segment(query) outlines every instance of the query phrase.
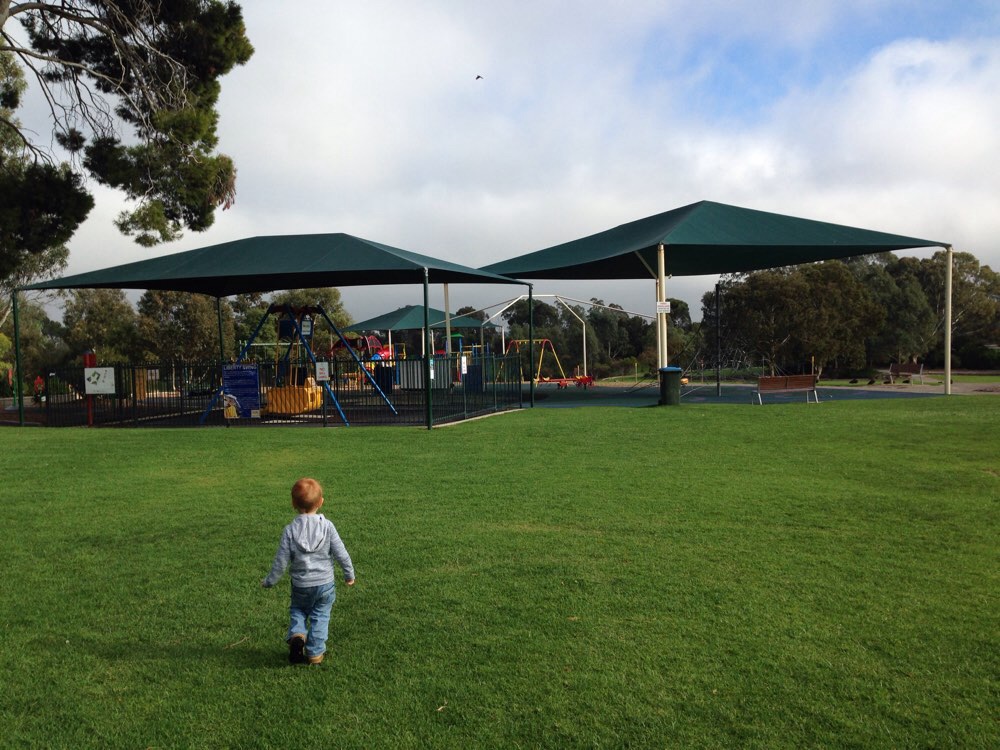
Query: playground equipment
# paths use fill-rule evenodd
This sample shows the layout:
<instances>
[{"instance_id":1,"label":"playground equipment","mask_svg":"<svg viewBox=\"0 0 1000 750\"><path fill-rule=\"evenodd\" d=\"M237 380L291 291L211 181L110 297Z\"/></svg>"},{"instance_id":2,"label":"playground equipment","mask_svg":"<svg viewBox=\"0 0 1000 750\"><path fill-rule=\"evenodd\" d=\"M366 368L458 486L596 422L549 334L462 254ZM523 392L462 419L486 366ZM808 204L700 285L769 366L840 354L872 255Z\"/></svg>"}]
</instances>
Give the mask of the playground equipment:
<instances>
[{"instance_id":1,"label":"playground equipment","mask_svg":"<svg viewBox=\"0 0 1000 750\"><path fill-rule=\"evenodd\" d=\"M363 360L386 360L395 358L394 348L382 343L378 336L372 335L362 335L347 333L330 347L328 354L330 358L337 356L353 348ZM405 359L405 345L403 351Z\"/></svg>"},{"instance_id":2,"label":"playground equipment","mask_svg":"<svg viewBox=\"0 0 1000 750\"><path fill-rule=\"evenodd\" d=\"M508 342L504 354L508 355L513 351L519 354L521 345L533 344L539 347L538 367L534 377L535 382L544 383L555 383L559 389L567 388L571 383L579 387L587 388L593 384L593 377L588 375L576 375L572 377L567 377L552 343L550 339L513 339ZM541 372L546 350L550 351L560 374L560 378L542 377Z\"/></svg>"},{"instance_id":3,"label":"playground equipment","mask_svg":"<svg viewBox=\"0 0 1000 750\"><path fill-rule=\"evenodd\" d=\"M265 390L266 401L261 410L262 415L273 414L296 415L316 410L322 406L323 390L316 382L304 365L305 351L311 347L314 321L308 308L288 308L282 312L288 317L279 318L277 336L278 345L275 350L275 385Z\"/></svg>"},{"instance_id":4,"label":"playground equipment","mask_svg":"<svg viewBox=\"0 0 1000 750\"><path fill-rule=\"evenodd\" d=\"M398 412L358 355L320 305L299 307L271 304L235 361L241 363L270 315L278 315L278 344L275 365L275 384L262 390L266 402L261 407L261 414L298 415L322 408L324 392L334 405L345 425L349 423L340 402L327 381L318 384L306 363L306 359L316 369L318 362L311 345L314 319L321 315L341 342L358 368L360 376L366 380L394 414ZM220 387L199 420L202 425L221 397L225 403L224 392Z\"/></svg>"}]
</instances>

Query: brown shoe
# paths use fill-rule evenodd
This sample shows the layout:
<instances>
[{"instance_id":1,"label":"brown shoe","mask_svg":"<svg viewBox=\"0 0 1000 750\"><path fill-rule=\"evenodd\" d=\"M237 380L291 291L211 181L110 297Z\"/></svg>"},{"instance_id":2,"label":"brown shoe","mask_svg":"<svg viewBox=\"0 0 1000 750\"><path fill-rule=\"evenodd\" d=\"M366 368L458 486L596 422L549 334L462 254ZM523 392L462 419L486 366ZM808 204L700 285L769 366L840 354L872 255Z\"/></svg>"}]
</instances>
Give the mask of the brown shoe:
<instances>
[{"instance_id":1,"label":"brown shoe","mask_svg":"<svg viewBox=\"0 0 1000 750\"><path fill-rule=\"evenodd\" d=\"M306 640L304 635L300 634L295 634L288 640L289 650L289 663L294 664L301 664L306 662L305 648Z\"/></svg>"},{"instance_id":2,"label":"brown shoe","mask_svg":"<svg viewBox=\"0 0 1000 750\"><path fill-rule=\"evenodd\" d=\"M308 656L308 663L311 665L318 665L322 663L325 655L325 652L314 656Z\"/></svg>"}]
</instances>

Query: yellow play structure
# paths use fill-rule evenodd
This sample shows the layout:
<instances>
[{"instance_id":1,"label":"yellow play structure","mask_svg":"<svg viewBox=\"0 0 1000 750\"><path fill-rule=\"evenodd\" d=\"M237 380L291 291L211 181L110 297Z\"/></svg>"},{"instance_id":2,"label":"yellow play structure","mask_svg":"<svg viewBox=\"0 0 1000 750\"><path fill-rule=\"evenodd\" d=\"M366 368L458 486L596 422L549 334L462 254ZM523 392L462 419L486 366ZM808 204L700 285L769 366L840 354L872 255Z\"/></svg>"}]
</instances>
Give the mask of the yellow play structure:
<instances>
[{"instance_id":1,"label":"yellow play structure","mask_svg":"<svg viewBox=\"0 0 1000 750\"><path fill-rule=\"evenodd\" d=\"M322 407L324 391L311 374L309 366L303 363L309 362L308 343L311 339L313 322L309 308L288 308L282 311L285 315L278 320L278 340L279 346L275 347L275 367L276 385L264 389L265 403L262 407L262 415L295 415L314 411Z\"/></svg>"}]
</instances>

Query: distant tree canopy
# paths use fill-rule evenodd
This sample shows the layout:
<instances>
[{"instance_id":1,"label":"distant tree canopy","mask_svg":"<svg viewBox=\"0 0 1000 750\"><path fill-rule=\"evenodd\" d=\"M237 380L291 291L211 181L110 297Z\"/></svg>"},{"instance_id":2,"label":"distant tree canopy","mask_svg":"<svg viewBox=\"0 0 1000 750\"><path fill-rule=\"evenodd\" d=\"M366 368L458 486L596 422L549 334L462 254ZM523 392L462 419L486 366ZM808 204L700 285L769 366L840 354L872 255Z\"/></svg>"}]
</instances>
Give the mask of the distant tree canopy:
<instances>
[{"instance_id":1,"label":"distant tree canopy","mask_svg":"<svg viewBox=\"0 0 1000 750\"><path fill-rule=\"evenodd\" d=\"M78 358L85 350L93 350L101 363L132 362L217 361L220 355L219 316L221 311L223 337L221 353L226 360L236 357L262 319L271 302L296 306L321 305L335 324L343 330L350 318L343 307L339 290L333 287L276 292L272 297L259 294L240 295L219 301L210 296L173 291L147 290L134 308L121 289L81 289L68 292L61 325L50 321L47 331L54 331L65 346L58 350L50 347L45 354L58 353L59 357L38 362L39 367L55 366ZM332 342L332 333L324 321L317 320L314 329L314 344L328 350ZM275 316L269 316L258 336L258 344L275 344ZM268 348L265 358L274 355Z\"/></svg>"},{"instance_id":2,"label":"distant tree canopy","mask_svg":"<svg viewBox=\"0 0 1000 750\"><path fill-rule=\"evenodd\" d=\"M723 359L751 361L777 371L795 371L814 366L819 373L826 369L861 369L914 360L940 365L943 361L945 254L942 250L929 259L899 258L890 253L852 259L848 262L832 261L723 277L721 322ZM990 345L1000 342L1000 276L967 253L955 253L953 281L953 366L994 369L1000 362ZM703 296L703 336L710 352L716 350L715 292Z\"/></svg>"},{"instance_id":3,"label":"distant tree canopy","mask_svg":"<svg viewBox=\"0 0 1000 750\"><path fill-rule=\"evenodd\" d=\"M19 271L27 260L65 245L94 204L82 181L85 174L124 193L133 204L115 223L143 246L176 239L184 228L200 232L212 224L216 207L227 207L234 199L236 170L231 158L215 152L219 79L235 66L245 63L254 51L246 37L240 6L219 0L61 0L43 3L0 0L0 280ZM27 86L25 74L38 86L49 108L53 136L38 138L17 119L17 111ZM12 26L19 21L20 35ZM62 151L52 148L53 138Z\"/></svg>"},{"instance_id":4,"label":"distant tree canopy","mask_svg":"<svg viewBox=\"0 0 1000 750\"><path fill-rule=\"evenodd\" d=\"M478 310L472 306L465 306L458 309L455 314L457 316L466 316L471 317L477 320L485 322L487 319L487 314L482 310Z\"/></svg>"},{"instance_id":5,"label":"distant tree canopy","mask_svg":"<svg viewBox=\"0 0 1000 750\"><path fill-rule=\"evenodd\" d=\"M205 295L171 291L147 290L139 300L137 325L138 355L141 360L152 362L183 360L198 362L216 362L220 356L219 327L219 305L221 305L223 332L222 354L229 358L234 339L233 309L227 300L219 300Z\"/></svg>"},{"instance_id":6,"label":"distant tree canopy","mask_svg":"<svg viewBox=\"0 0 1000 750\"><path fill-rule=\"evenodd\" d=\"M102 363L127 362L135 358L137 341L137 314L121 289L80 289L71 292L65 305L63 319L64 331L63 338L71 355L75 356L89 350L94 352Z\"/></svg>"}]
</instances>

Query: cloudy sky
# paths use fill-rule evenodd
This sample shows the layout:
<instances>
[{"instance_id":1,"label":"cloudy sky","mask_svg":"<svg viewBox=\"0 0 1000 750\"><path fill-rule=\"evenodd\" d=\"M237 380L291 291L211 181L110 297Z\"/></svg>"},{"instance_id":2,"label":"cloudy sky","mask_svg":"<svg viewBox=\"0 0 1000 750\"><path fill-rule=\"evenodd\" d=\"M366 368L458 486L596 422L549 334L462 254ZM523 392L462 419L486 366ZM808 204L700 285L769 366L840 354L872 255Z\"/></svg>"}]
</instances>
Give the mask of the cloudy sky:
<instances>
[{"instance_id":1,"label":"cloudy sky","mask_svg":"<svg viewBox=\"0 0 1000 750\"><path fill-rule=\"evenodd\" d=\"M210 231L149 251L118 235L110 222L122 207L119 196L98 190L98 207L72 242L69 274L254 235L343 232L475 267L488 264L703 199L945 241L1000 269L1000 4L993 0L651 0L612 1L330 0L242 0L248 35L257 50L251 61L222 80L220 149L234 158L239 170L237 202ZM535 282L535 292L614 301L637 313L654 311L652 282ZM421 300L419 286L343 289L348 310L357 320ZM489 306L512 296L512 287L457 285L451 288L451 305ZM701 295L714 286L715 277L672 278L667 294L687 301L698 319ZM432 305L442 307L441 288L432 291Z\"/></svg>"}]
</instances>

